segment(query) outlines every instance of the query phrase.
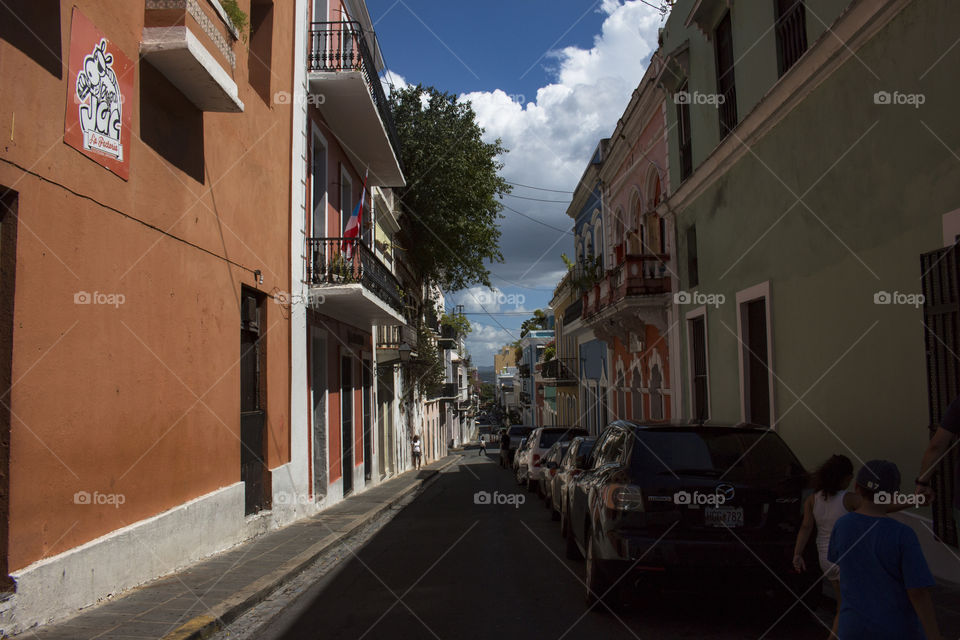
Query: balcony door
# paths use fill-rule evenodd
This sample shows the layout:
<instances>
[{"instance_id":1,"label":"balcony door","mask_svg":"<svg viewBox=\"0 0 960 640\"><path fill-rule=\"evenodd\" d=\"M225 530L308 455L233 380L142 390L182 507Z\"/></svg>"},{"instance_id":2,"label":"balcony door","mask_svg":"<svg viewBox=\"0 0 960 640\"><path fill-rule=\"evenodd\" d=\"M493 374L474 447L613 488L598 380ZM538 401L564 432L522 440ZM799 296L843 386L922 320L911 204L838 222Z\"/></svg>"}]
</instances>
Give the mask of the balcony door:
<instances>
[{"instance_id":1,"label":"balcony door","mask_svg":"<svg viewBox=\"0 0 960 640\"><path fill-rule=\"evenodd\" d=\"M352 181L345 168L341 167L340 204L340 237L343 237L351 215L353 206L352 199Z\"/></svg>"},{"instance_id":2,"label":"balcony door","mask_svg":"<svg viewBox=\"0 0 960 640\"><path fill-rule=\"evenodd\" d=\"M311 220L308 235L313 238L322 238L327 236L328 168L327 144L318 127L314 124L312 135L311 164ZM312 274L319 274L323 272L324 262L324 243L316 243L311 246Z\"/></svg>"},{"instance_id":3,"label":"balcony door","mask_svg":"<svg viewBox=\"0 0 960 640\"><path fill-rule=\"evenodd\" d=\"M350 355L343 355L341 359L340 401L341 405L341 463L343 490L343 496L349 495L353 488L353 444L354 440L353 427L354 405L353 360Z\"/></svg>"},{"instance_id":4,"label":"balcony door","mask_svg":"<svg viewBox=\"0 0 960 640\"><path fill-rule=\"evenodd\" d=\"M329 22L329 15L328 0L313 0L312 22Z\"/></svg>"}]
</instances>

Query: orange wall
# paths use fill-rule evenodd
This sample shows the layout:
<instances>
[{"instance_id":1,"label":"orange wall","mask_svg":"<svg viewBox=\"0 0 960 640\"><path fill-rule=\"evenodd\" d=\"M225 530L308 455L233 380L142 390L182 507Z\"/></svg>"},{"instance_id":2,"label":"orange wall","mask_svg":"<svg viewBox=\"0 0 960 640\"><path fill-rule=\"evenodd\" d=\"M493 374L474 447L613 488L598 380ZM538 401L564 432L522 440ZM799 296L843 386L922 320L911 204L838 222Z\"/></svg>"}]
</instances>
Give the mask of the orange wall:
<instances>
[{"instance_id":1,"label":"orange wall","mask_svg":"<svg viewBox=\"0 0 960 640\"><path fill-rule=\"evenodd\" d=\"M239 404L240 288L243 283L270 294L289 289L289 191L291 108L287 105L268 106L248 84L245 48L236 43L237 66L233 74L246 108L242 114L196 112L203 134L190 136L176 126L167 134L203 154L203 174L194 176L167 161L141 139L141 75L152 72L145 63L134 64L134 94L123 106L132 110L131 180L123 181L62 142L67 84L66 69L59 79L7 42L0 41L0 84L18 89L5 93L0 108L0 184L19 192L19 210L12 403L10 545L12 571L240 480ZM289 313L268 298L266 308L268 463L272 468L289 461ZM60 5L61 54L69 53L71 9L74 4L131 58L136 61L144 16L144 3L105 3L80 0ZM292 80L292 3L275 3L272 90L289 90ZM122 293L126 301L119 307L72 304L75 291ZM124 494L124 505L77 505L72 498L77 491ZM262 270L263 284L254 282L253 269Z\"/></svg>"}]
</instances>

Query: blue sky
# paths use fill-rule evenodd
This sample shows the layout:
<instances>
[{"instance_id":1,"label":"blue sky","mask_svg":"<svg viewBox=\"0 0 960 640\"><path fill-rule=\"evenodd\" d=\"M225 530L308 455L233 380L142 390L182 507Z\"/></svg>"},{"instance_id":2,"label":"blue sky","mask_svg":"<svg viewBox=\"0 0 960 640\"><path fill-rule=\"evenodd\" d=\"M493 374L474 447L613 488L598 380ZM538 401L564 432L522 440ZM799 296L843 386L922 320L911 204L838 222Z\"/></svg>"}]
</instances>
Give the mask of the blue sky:
<instances>
[{"instance_id":1,"label":"blue sky","mask_svg":"<svg viewBox=\"0 0 960 640\"><path fill-rule=\"evenodd\" d=\"M387 78L396 84L428 84L470 101L489 140L499 137L510 151L502 159L506 181L558 191L514 187L513 195L504 198L501 247L506 262L490 266L495 291L477 287L448 295L447 308L463 303L475 330L466 341L475 365L492 365L495 350L518 337L520 323L537 308L546 308L564 268L560 253L572 254L571 220L565 213L574 188L599 140L611 134L656 47L657 29L663 25L663 17L643 0L598 0L593 4L563 0L488 0L480 3L431 0L366 0L388 68Z\"/></svg>"}]
</instances>

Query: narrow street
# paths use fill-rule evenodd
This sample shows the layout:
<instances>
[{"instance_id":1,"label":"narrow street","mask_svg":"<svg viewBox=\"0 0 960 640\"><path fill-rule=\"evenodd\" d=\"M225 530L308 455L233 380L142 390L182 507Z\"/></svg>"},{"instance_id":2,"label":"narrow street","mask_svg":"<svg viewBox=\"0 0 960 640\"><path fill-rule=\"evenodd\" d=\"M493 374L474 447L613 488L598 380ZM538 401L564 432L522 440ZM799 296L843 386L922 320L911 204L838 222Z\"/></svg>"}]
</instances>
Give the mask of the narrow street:
<instances>
[{"instance_id":1,"label":"narrow street","mask_svg":"<svg viewBox=\"0 0 960 640\"><path fill-rule=\"evenodd\" d=\"M487 458L478 457L475 449L468 449L461 463L453 465L352 557L300 596L255 636L267 640L316 638L320 628L326 637L347 638L563 638L816 638L827 632L808 612L792 613L771 629L781 613L749 594L662 593L655 599L608 611L599 605L589 611L584 599L583 562L565 560L558 525L536 497L515 486L511 474L496 465L494 447ZM474 493L481 490L523 496L520 506L474 504Z\"/></svg>"}]
</instances>

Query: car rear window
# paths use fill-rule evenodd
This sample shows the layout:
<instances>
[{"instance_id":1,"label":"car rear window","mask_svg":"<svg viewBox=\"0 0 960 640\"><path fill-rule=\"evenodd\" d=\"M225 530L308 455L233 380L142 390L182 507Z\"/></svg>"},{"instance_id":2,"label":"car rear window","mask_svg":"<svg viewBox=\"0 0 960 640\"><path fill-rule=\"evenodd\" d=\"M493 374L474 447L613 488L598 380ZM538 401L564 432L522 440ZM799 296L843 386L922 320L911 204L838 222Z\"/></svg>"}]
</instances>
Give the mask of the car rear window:
<instances>
[{"instance_id":1,"label":"car rear window","mask_svg":"<svg viewBox=\"0 0 960 640\"><path fill-rule=\"evenodd\" d=\"M542 448L547 448L559 441L569 441L578 436L586 435L586 432L575 430L570 430L566 431L545 431L541 433L539 445Z\"/></svg>"},{"instance_id":2,"label":"car rear window","mask_svg":"<svg viewBox=\"0 0 960 640\"><path fill-rule=\"evenodd\" d=\"M697 476L728 479L733 481L744 480L785 478L806 473L795 456L778 435L770 432L721 431L711 432L687 431L635 431L635 442L631 459L631 470L648 479L664 475Z\"/></svg>"}]
</instances>

